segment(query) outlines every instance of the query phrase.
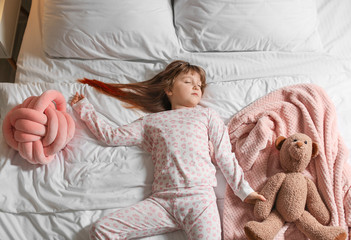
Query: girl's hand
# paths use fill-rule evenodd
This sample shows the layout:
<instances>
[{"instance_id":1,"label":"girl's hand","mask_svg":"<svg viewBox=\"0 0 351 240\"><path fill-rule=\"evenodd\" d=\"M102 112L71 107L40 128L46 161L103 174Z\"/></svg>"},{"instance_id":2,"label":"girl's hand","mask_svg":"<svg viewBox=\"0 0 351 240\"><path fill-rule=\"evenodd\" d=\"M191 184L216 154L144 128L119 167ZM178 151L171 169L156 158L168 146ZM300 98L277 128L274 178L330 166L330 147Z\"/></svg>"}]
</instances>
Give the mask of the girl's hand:
<instances>
[{"instance_id":1,"label":"girl's hand","mask_svg":"<svg viewBox=\"0 0 351 240\"><path fill-rule=\"evenodd\" d=\"M79 94L77 91L76 93L73 97L71 101L71 106L72 106L78 102L79 101L83 99L84 97L84 95L83 94Z\"/></svg>"},{"instance_id":2,"label":"girl's hand","mask_svg":"<svg viewBox=\"0 0 351 240\"><path fill-rule=\"evenodd\" d=\"M266 198L262 195L257 193L257 192L253 192L247 196L244 200L245 203L255 204L257 200L266 201Z\"/></svg>"}]
</instances>

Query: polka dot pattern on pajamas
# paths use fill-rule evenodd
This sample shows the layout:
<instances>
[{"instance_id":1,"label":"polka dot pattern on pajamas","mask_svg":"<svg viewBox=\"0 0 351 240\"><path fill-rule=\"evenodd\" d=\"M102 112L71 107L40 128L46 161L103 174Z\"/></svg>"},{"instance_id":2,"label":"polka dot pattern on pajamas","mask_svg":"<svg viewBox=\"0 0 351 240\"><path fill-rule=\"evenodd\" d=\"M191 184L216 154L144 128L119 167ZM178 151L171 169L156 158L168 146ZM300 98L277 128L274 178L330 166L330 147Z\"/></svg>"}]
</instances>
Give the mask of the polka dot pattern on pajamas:
<instances>
[{"instance_id":1,"label":"polka dot pattern on pajamas","mask_svg":"<svg viewBox=\"0 0 351 240\"><path fill-rule=\"evenodd\" d=\"M150 236L183 229L186 233L189 239L204 240L217 240L221 239L221 229L215 194L212 187L201 187L197 188L188 188L165 191L155 193L147 199L136 204L130 207L118 210L104 217L94 224L91 230L91 239L129 239L144 236Z\"/></svg>"},{"instance_id":2,"label":"polka dot pattern on pajamas","mask_svg":"<svg viewBox=\"0 0 351 240\"><path fill-rule=\"evenodd\" d=\"M217 185L215 174L216 169L211 160L209 141L212 145L215 161L223 173L227 181L237 196L244 200L253 190L245 180L243 172L232 152L227 128L218 114L213 110L199 106L192 108L186 108L161 112L148 115L127 125L116 128L111 127L96 113L92 105L85 98L73 106L93 134L101 141L112 146L132 146L136 145L151 153L154 169L153 196L161 192L171 192L177 189L177 195L173 195L177 202L181 198L178 194L188 194L186 189L203 188L211 188ZM213 222L220 223L215 199L211 204L206 200L213 196L203 196L202 200L193 201L192 196L182 197L183 200L171 207L166 204L161 204L168 214L163 211L154 211L160 214L155 220L165 219L165 226L170 226L169 231L180 228L186 231L189 238L198 239L207 239L210 234L218 234L218 231L211 230L211 226L218 226ZM140 224L137 207L151 201L152 197L136 205L126 209L132 213L128 214L124 210L118 211L118 215L124 213L122 226L119 221L111 221L117 216L105 218L106 224L101 220L99 229L106 229L101 234L109 234L116 235L125 228L131 228L138 229L135 234L142 236L149 234L156 234L166 228L159 229L155 227L152 231L143 229L137 224L131 226L132 221ZM205 205L206 210L201 211ZM183 207L173 207L177 205Z\"/></svg>"}]
</instances>

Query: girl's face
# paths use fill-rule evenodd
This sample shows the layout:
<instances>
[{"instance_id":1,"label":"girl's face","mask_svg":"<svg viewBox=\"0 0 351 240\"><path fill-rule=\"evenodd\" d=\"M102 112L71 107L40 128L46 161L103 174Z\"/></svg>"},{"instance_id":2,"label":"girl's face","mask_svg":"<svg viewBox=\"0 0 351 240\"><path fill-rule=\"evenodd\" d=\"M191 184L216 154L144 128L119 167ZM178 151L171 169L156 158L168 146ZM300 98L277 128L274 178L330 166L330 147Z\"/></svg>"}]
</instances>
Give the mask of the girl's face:
<instances>
[{"instance_id":1,"label":"girl's face","mask_svg":"<svg viewBox=\"0 0 351 240\"><path fill-rule=\"evenodd\" d=\"M196 72L192 71L187 72L189 73L182 73L175 78L172 86L170 90L165 90L171 104L173 110L176 109L193 107L197 106L200 101L202 96L201 85L200 75Z\"/></svg>"}]
</instances>

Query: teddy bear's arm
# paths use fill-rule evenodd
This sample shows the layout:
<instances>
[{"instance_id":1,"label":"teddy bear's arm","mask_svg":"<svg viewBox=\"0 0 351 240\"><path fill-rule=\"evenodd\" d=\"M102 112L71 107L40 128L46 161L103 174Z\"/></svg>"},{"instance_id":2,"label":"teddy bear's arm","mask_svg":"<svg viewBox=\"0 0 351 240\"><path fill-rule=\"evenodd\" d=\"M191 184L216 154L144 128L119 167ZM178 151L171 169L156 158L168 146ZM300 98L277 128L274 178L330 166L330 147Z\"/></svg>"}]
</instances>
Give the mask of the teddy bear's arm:
<instances>
[{"instance_id":1,"label":"teddy bear's arm","mask_svg":"<svg viewBox=\"0 0 351 240\"><path fill-rule=\"evenodd\" d=\"M257 219L261 221L267 218L270 213L275 202L276 196L287 174L283 173L278 173L273 176L267 180L266 184L260 192L266 199L266 201L257 201L254 208L254 214Z\"/></svg>"},{"instance_id":2,"label":"teddy bear's arm","mask_svg":"<svg viewBox=\"0 0 351 240\"><path fill-rule=\"evenodd\" d=\"M330 222L330 213L327 207L323 201L318 191L316 186L313 181L306 177L307 183L307 188L308 188L306 204L307 205L307 209L321 224L326 225Z\"/></svg>"}]
</instances>

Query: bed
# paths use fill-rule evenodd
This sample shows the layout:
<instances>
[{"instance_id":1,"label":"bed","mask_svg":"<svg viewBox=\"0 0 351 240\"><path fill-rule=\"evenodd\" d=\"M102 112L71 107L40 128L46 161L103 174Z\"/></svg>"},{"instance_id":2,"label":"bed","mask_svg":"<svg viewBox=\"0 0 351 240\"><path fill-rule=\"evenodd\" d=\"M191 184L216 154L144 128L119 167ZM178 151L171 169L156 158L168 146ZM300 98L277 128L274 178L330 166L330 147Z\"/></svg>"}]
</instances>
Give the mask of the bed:
<instances>
[{"instance_id":1,"label":"bed","mask_svg":"<svg viewBox=\"0 0 351 240\"><path fill-rule=\"evenodd\" d=\"M351 2L347 0L263 1L189 1L183 0L121 1L105 0L101 2L81 0L33 0L27 26L18 59L15 83L0 83L0 124L4 119L6 113L30 96L37 96L50 89L60 91L68 102L76 91L84 94L107 121L116 126L126 124L144 115L141 111L125 109L122 103L75 81L81 78L96 79L107 82L129 83L149 79L163 69L167 64L177 58L205 68L208 85L200 105L215 109L227 125L234 115L259 99L279 89L298 84L314 84L324 89L336 110L338 131L347 149L351 151L351 44L351 20L348 14L351 10ZM108 147L96 140L68 104L67 111L76 123L75 135L65 148L56 155L53 161L46 165L34 165L27 162L14 150L8 146L0 133L0 239L88 239L90 225L104 215L115 210L138 202L150 195L153 176L153 166L149 155L136 147ZM225 203L228 195L223 175L217 170L217 203L223 224L223 239L245 239L242 222L225 217L226 212ZM345 207L343 219L343 226L350 236L351 214L346 206L351 206L350 175L345 180L343 203ZM170 233L142 239L187 239L182 230ZM288 224L275 239L294 239ZM345 169L351 164L351 158L347 154Z\"/></svg>"}]
</instances>

